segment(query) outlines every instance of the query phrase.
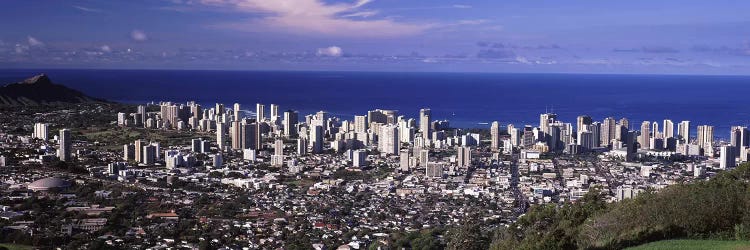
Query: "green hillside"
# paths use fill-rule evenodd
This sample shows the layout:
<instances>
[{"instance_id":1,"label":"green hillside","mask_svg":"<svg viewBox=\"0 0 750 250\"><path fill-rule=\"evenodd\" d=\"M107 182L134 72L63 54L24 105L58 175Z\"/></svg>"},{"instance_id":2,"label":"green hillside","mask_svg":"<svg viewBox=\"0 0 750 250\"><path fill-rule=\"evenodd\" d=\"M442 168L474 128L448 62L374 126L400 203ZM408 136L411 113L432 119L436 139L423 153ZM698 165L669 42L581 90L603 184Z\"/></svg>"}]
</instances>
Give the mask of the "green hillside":
<instances>
[{"instance_id":1,"label":"green hillside","mask_svg":"<svg viewBox=\"0 0 750 250\"><path fill-rule=\"evenodd\" d=\"M628 250L745 250L750 249L750 241L731 241L709 240L664 240L625 249Z\"/></svg>"},{"instance_id":2,"label":"green hillside","mask_svg":"<svg viewBox=\"0 0 750 250\"><path fill-rule=\"evenodd\" d=\"M657 192L644 192L636 198L617 203L609 204L602 201L602 195L594 189L577 203L559 206L552 204L533 207L530 211L509 227L499 230L494 234L491 249L620 249L666 239L686 239L741 240L750 240L750 165L744 164L736 169L719 174L710 180L670 186Z\"/></svg>"}]
</instances>

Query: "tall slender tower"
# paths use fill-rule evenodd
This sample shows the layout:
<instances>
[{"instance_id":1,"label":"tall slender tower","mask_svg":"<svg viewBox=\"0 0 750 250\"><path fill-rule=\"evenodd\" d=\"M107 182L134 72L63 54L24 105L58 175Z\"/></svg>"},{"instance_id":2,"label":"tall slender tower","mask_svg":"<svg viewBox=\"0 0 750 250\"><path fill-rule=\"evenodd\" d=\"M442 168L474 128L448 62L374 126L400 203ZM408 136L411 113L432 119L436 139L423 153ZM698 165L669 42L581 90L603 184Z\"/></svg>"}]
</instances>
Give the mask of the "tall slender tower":
<instances>
[{"instance_id":1,"label":"tall slender tower","mask_svg":"<svg viewBox=\"0 0 750 250\"><path fill-rule=\"evenodd\" d=\"M431 110L427 108L424 108L420 110L420 131L424 140L429 140L431 137L432 132L431 129Z\"/></svg>"},{"instance_id":2,"label":"tall slender tower","mask_svg":"<svg viewBox=\"0 0 750 250\"><path fill-rule=\"evenodd\" d=\"M298 111L289 110L284 112L284 122L283 120L284 134L288 137L295 137L297 136L297 132L296 125L298 122Z\"/></svg>"},{"instance_id":3,"label":"tall slender tower","mask_svg":"<svg viewBox=\"0 0 750 250\"><path fill-rule=\"evenodd\" d=\"M674 124L671 120L667 119L666 118L663 122L663 137L666 139L674 137Z\"/></svg>"},{"instance_id":4,"label":"tall slender tower","mask_svg":"<svg viewBox=\"0 0 750 250\"><path fill-rule=\"evenodd\" d=\"M399 148L400 142L398 138L398 127L392 124L388 124L380 127L380 134L378 138L379 149L381 153L389 154L390 155L394 155L399 152Z\"/></svg>"},{"instance_id":5,"label":"tall slender tower","mask_svg":"<svg viewBox=\"0 0 750 250\"><path fill-rule=\"evenodd\" d=\"M234 111L233 109L234 115L234 121L239 121L241 119L240 114L240 105L239 103L235 103L234 106Z\"/></svg>"},{"instance_id":6,"label":"tall slender tower","mask_svg":"<svg viewBox=\"0 0 750 250\"><path fill-rule=\"evenodd\" d=\"M310 128L310 132L309 139L310 137L310 142L312 145L312 153L314 154L318 154L322 152L323 150L323 133L324 135L323 127L319 125L315 125Z\"/></svg>"},{"instance_id":7,"label":"tall slender tower","mask_svg":"<svg viewBox=\"0 0 750 250\"><path fill-rule=\"evenodd\" d=\"M643 121L641 127L640 135L639 137L639 141L638 141L641 146L641 148L646 149L650 148L650 142L651 134L649 130L650 130L651 124L649 121Z\"/></svg>"},{"instance_id":8,"label":"tall slender tower","mask_svg":"<svg viewBox=\"0 0 750 250\"><path fill-rule=\"evenodd\" d=\"M713 132L714 128L713 126L706 125L702 125L697 127L698 133L697 142L699 147L702 149L705 149L713 146L713 140L714 136Z\"/></svg>"},{"instance_id":9,"label":"tall slender tower","mask_svg":"<svg viewBox=\"0 0 750 250\"><path fill-rule=\"evenodd\" d=\"M601 131L601 139L600 141L602 146L606 147L610 145L611 141L616 138L616 134L617 126L615 119L613 117L609 117L604 119L602 124Z\"/></svg>"},{"instance_id":10,"label":"tall slender tower","mask_svg":"<svg viewBox=\"0 0 750 250\"><path fill-rule=\"evenodd\" d=\"M272 122L272 123L276 124L279 118L279 116L278 112L279 106L276 104L271 104L270 109L270 119Z\"/></svg>"},{"instance_id":11,"label":"tall slender tower","mask_svg":"<svg viewBox=\"0 0 750 250\"><path fill-rule=\"evenodd\" d=\"M680 139L687 143L690 139L690 121L681 121L678 125L678 139Z\"/></svg>"},{"instance_id":12,"label":"tall slender tower","mask_svg":"<svg viewBox=\"0 0 750 250\"><path fill-rule=\"evenodd\" d=\"M500 145L500 123L497 121L493 121L490 129L491 143L491 148L493 151L499 149Z\"/></svg>"},{"instance_id":13,"label":"tall slender tower","mask_svg":"<svg viewBox=\"0 0 750 250\"><path fill-rule=\"evenodd\" d=\"M256 105L256 121L259 122L263 121L265 118L265 111L264 107L266 107L262 104L258 103Z\"/></svg>"},{"instance_id":14,"label":"tall slender tower","mask_svg":"<svg viewBox=\"0 0 750 250\"><path fill-rule=\"evenodd\" d=\"M58 157L60 161L69 162L71 159L72 141L69 129L61 129L59 132L59 142Z\"/></svg>"}]
</instances>

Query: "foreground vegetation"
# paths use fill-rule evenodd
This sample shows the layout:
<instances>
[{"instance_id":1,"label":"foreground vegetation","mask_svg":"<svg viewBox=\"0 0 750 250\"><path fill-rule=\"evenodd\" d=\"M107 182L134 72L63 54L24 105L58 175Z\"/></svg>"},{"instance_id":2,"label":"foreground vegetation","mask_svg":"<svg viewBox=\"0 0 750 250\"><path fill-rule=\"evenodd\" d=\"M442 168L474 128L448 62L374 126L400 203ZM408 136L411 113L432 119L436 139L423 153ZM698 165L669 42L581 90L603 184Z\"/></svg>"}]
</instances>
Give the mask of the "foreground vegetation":
<instances>
[{"instance_id":1,"label":"foreground vegetation","mask_svg":"<svg viewBox=\"0 0 750 250\"><path fill-rule=\"evenodd\" d=\"M701 250L705 249L726 250L733 250L750 249L750 241L731 241L709 240L665 240L646 244L635 247L627 248L627 250Z\"/></svg>"},{"instance_id":2,"label":"foreground vegetation","mask_svg":"<svg viewBox=\"0 0 750 250\"><path fill-rule=\"evenodd\" d=\"M750 238L750 165L744 164L736 169L719 174L710 180L687 184L672 185L657 192L648 191L641 194L636 198L617 203L605 204L599 191L593 190L578 203L559 206L553 204L534 207L517 221L508 227L497 231L491 245L491 249L618 249L666 239L686 238L694 239L733 240L746 240Z\"/></svg>"}]
</instances>

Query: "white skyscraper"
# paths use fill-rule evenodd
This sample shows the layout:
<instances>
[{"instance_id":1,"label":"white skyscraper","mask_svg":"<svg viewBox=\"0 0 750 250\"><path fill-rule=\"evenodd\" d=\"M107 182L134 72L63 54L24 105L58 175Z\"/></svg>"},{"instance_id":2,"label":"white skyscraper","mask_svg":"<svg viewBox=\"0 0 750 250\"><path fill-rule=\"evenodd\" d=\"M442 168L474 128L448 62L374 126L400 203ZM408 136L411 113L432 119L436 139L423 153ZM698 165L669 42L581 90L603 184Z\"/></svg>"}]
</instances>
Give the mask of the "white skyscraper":
<instances>
[{"instance_id":1,"label":"white skyscraper","mask_svg":"<svg viewBox=\"0 0 750 250\"><path fill-rule=\"evenodd\" d=\"M640 144L642 149L646 149L650 148L650 141L651 135L650 131L651 127L651 123L648 121L643 121L641 127L640 135L638 138L638 143Z\"/></svg>"},{"instance_id":2,"label":"white skyscraper","mask_svg":"<svg viewBox=\"0 0 750 250\"><path fill-rule=\"evenodd\" d=\"M457 162L459 167L467 167L471 165L471 148L469 147L462 146L457 148Z\"/></svg>"},{"instance_id":3,"label":"white skyscraper","mask_svg":"<svg viewBox=\"0 0 750 250\"><path fill-rule=\"evenodd\" d=\"M72 144L72 140L69 129L61 129L59 132L59 148L57 152L58 157L60 161L69 162L71 159Z\"/></svg>"},{"instance_id":4,"label":"white skyscraper","mask_svg":"<svg viewBox=\"0 0 750 250\"><path fill-rule=\"evenodd\" d=\"M259 122L264 120L265 118L265 111L264 107L266 107L262 104L258 103L256 105L256 121Z\"/></svg>"},{"instance_id":5,"label":"white skyscraper","mask_svg":"<svg viewBox=\"0 0 750 250\"><path fill-rule=\"evenodd\" d=\"M665 138L665 139L674 137L674 124L671 120L667 119L666 118L663 122L663 138Z\"/></svg>"},{"instance_id":6,"label":"white skyscraper","mask_svg":"<svg viewBox=\"0 0 750 250\"><path fill-rule=\"evenodd\" d=\"M270 119L272 122L272 123L276 124L279 118L278 110L279 108L277 104L271 104L270 109Z\"/></svg>"},{"instance_id":7,"label":"white skyscraper","mask_svg":"<svg viewBox=\"0 0 750 250\"><path fill-rule=\"evenodd\" d=\"M398 126L391 124L381 126L380 130L380 134L378 138L378 143L380 152L386 154L394 155L399 152L399 148L400 142L398 138Z\"/></svg>"},{"instance_id":8,"label":"white skyscraper","mask_svg":"<svg viewBox=\"0 0 750 250\"><path fill-rule=\"evenodd\" d=\"M367 117L368 116L364 116L356 115L354 118L354 132L359 133L367 133L368 126Z\"/></svg>"},{"instance_id":9,"label":"white skyscraper","mask_svg":"<svg viewBox=\"0 0 750 250\"><path fill-rule=\"evenodd\" d=\"M733 146L722 146L720 150L720 169L724 169L725 170L730 168L734 168L736 165L736 156L735 151L736 151Z\"/></svg>"},{"instance_id":10,"label":"white skyscraper","mask_svg":"<svg viewBox=\"0 0 750 250\"><path fill-rule=\"evenodd\" d=\"M690 121L681 121L678 125L678 139L681 139L686 142L689 142L690 138Z\"/></svg>"},{"instance_id":11,"label":"white skyscraper","mask_svg":"<svg viewBox=\"0 0 750 250\"><path fill-rule=\"evenodd\" d=\"M223 123L217 123L216 126L216 138L217 144L219 151L224 150L224 148L227 144L226 137L226 125Z\"/></svg>"},{"instance_id":12,"label":"white skyscraper","mask_svg":"<svg viewBox=\"0 0 750 250\"><path fill-rule=\"evenodd\" d=\"M424 140L427 140L431 138L432 131L431 128L431 110L427 108L424 108L420 110L420 131Z\"/></svg>"},{"instance_id":13,"label":"white skyscraper","mask_svg":"<svg viewBox=\"0 0 750 250\"><path fill-rule=\"evenodd\" d=\"M35 122L34 127L33 137L39 139L46 141L49 139L49 128L47 123L36 123Z\"/></svg>"},{"instance_id":14,"label":"white skyscraper","mask_svg":"<svg viewBox=\"0 0 750 250\"><path fill-rule=\"evenodd\" d=\"M366 159L367 155L365 150L355 150L353 153L353 159L352 157L353 167L365 167L366 165Z\"/></svg>"},{"instance_id":15,"label":"white skyscraper","mask_svg":"<svg viewBox=\"0 0 750 250\"><path fill-rule=\"evenodd\" d=\"M271 161L272 159L271 165L274 166L281 166L283 165L284 155L283 149L284 147L283 140L277 138L274 142L274 156L273 154Z\"/></svg>"},{"instance_id":16,"label":"white skyscraper","mask_svg":"<svg viewBox=\"0 0 750 250\"><path fill-rule=\"evenodd\" d=\"M497 121L493 121L490 130L491 144L491 148L493 151L499 149L500 145L500 123Z\"/></svg>"},{"instance_id":17,"label":"white skyscraper","mask_svg":"<svg viewBox=\"0 0 750 250\"><path fill-rule=\"evenodd\" d=\"M233 111L234 113L234 121L239 121L241 119L240 110L240 104L235 102Z\"/></svg>"},{"instance_id":18,"label":"white skyscraper","mask_svg":"<svg viewBox=\"0 0 750 250\"><path fill-rule=\"evenodd\" d=\"M698 146L702 149L704 149L704 152L707 151L707 148L712 148L713 144L714 136L713 130L714 130L713 126L706 125L702 125L697 128L698 132L697 141Z\"/></svg>"}]
</instances>

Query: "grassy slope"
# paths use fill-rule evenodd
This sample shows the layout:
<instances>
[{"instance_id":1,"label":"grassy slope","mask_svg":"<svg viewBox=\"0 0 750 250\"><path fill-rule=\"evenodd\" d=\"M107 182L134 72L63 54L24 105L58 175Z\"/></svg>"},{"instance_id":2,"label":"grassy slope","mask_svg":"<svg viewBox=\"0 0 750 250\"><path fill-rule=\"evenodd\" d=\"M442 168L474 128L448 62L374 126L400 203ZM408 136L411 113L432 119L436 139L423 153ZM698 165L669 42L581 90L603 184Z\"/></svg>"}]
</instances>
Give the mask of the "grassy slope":
<instances>
[{"instance_id":1,"label":"grassy slope","mask_svg":"<svg viewBox=\"0 0 750 250\"><path fill-rule=\"evenodd\" d=\"M15 244L10 244L0 243L0 247L3 247L7 248L11 250L30 250L34 248L31 246Z\"/></svg>"},{"instance_id":2,"label":"grassy slope","mask_svg":"<svg viewBox=\"0 0 750 250\"><path fill-rule=\"evenodd\" d=\"M650 243L626 249L631 250L696 250L711 249L724 250L722 249L731 250L750 250L750 241L730 241L708 240L664 240Z\"/></svg>"}]
</instances>

